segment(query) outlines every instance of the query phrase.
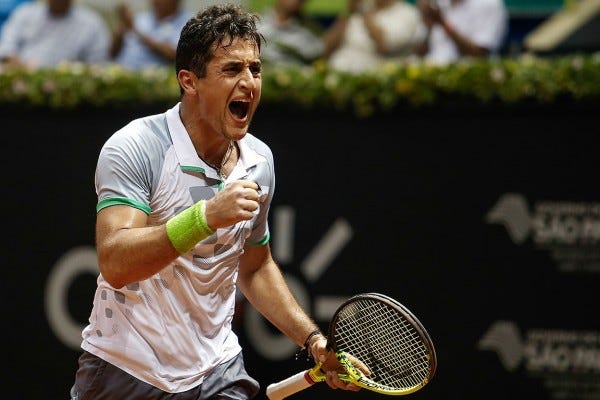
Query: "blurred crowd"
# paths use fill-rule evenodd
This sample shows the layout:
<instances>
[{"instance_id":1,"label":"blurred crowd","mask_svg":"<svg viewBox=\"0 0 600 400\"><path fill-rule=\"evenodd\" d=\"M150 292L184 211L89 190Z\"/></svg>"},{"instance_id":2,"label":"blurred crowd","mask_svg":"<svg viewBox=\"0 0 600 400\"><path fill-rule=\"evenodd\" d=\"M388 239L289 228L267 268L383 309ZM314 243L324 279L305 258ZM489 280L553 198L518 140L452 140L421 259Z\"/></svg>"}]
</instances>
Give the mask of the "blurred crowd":
<instances>
[{"instance_id":1,"label":"blurred crowd","mask_svg":"<svg viewBox=\"0 0 600 400\"><path fill-rule=\"evenodd\" d=\"M316 30L318 24L304 12L305 0L275 0L273 6L263 13L261 30L267 41L261 54L265 63L303 64L319 59L324 59L335 69L353 73L358 73L379 68L384 62L397 61L426 60L427 62L441 64L453 62L465 57L491 57L499 54L508 32L509 24L509 14L503 0L418 0L411 2L404 0L347 0L345 10L328 25Z\"/></svg>"},{"instance_id":2,"label":"blurred crowd","mask_svg":"<svg viewBox=\"0 0 600 400\"><path fill-rule=\"evenodd\" d=\"M340 13L326 22L306 12L306 0L273 0L271 7L260 11L260 30L265 39L261 53L262 62L269 65L307 65L317 60L325 60L335 69L352 73L359 73L377 68L389 61L407 62L418 60L439 64L452 63L462 58L499 56L509 32L509 13L503 0L348 0ZM144 10L132 9L125 0L116 4L111 11L111 24L104 14L83 2L75 0L0 0L0 60L3 64L35 68L52 67L64 61L91 63L115 63L130 69L172 65L179 33L188 19L195 14L183 7L182 0L148 0Z\"/></svg>"},{"instance_id":3,"label":"blurred crowd","mask_svg":"<svg viewBox=\"0 0 600 400\"><path fill-rule=\"evenodd\" d=\"M54 67L63 62L78 62L94 64L114 63L128 69L138 69L155 66L166 66L174 64L176 48L180 32L187 20L194 14L182 8L182 0L147 0L147 7L141 10L132 9L130 3L125 0L116 4L113 13L114 24L110 24L105 16L96 9L76 0L0 0L0 7L5 18L2 22L0 33L0 60L4 65L24 67L32 69Z\"/></svg>"}]
</instances>

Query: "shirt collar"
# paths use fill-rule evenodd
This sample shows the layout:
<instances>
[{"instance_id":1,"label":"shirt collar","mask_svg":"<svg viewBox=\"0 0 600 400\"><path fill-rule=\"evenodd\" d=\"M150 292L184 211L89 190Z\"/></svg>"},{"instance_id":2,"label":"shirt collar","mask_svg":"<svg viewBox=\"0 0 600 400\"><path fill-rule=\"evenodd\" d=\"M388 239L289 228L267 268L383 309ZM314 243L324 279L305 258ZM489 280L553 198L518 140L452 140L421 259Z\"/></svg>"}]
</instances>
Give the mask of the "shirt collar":
<instances>
[{"instance_id":1,"label":"shirt collar","mask_svg":"<svg viewBox=\"0 0 600 400\"><path fill-rule=\"evenodd\" d=\"M166 116L167 124L179 163L183 170L196 170L200 169L206 175L212 178L220 179L217 175L215 170L211 167L198 156L190 137L184 126L179 113L181 103L179 102L166 112ZM240 153L238 162L228 179L242 179L248 175L248 170L256 165L264 159L247 144L246 136L237 142Z\"/></svg>"}]
</instances>

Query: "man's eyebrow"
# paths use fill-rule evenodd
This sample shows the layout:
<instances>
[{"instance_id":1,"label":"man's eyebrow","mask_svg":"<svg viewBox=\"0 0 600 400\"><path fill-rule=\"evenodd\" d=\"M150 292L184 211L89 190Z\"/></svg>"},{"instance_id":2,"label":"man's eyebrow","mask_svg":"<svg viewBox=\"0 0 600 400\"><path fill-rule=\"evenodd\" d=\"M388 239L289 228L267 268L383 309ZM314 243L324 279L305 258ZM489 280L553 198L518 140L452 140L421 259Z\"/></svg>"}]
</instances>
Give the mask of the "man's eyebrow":
<instances>
[{"instance_id":1,"label":"man's eyebrow","mask_svg":"<svg viewBox=\"0 0 600 400\"><path fill-rule=\"evenodd\" d=\"M223 67L235 67L243 64L243 62L238 60L226 60L228 61L224 61L222 64Z\"/></svg>"},{"instance_id":2,"label":"man's eyebrow","mask_svg":"<svg viewBox=\"0 0 600 400\"><path fill-rule=\"evenodd\" d=\"M245 61L233 60L229 60L231 61L226 61L222 64L222 68L227 68L238 67L242 66L247 63L243 62ZM248 65L252 67L261 67L263 63L259 60L254 60L249 62L248 61Z\"/></svg>"}]
</instances>

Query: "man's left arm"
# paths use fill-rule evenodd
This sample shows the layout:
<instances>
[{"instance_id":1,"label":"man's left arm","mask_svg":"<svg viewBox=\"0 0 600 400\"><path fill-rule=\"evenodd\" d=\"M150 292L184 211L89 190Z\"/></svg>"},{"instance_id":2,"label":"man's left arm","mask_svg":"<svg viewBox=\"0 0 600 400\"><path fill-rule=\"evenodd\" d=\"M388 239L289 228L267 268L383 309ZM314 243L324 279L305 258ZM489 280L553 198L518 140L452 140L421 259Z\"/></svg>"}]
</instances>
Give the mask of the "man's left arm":
<instances>
[{"instance_id":1,"label":"man's left arm","mask_svg":"<svg viewBox=\"0 0 600 400\"><path fill-rule=\"evenodd\" d=\"M318 327L299 304L287 285L280 269L272 257L269 244L264 245L246 245L240 261L238 284L248 301L270 322L299 346L303 346L308 335Z\"/></svg>"},{"instance_id":2,"label":"man's left arm","mask_svg":"<svg viewBox=\"0 0 600 400\"><path fill-rule=\"evenodd\" d=\"M326 369L326 384L334 389L357 391L361 390L360 386L340 380L336 371L339 367L339 363L335 361L335 356L326 348L327 340L322 334L312 335L310 334L319 328L299 304L288 287L278 266L272 258L269 243L263 246L246 245L244 253L241 258L238 279L238 285L246 297L253 306L259 312L277 328L297 344L302 347L307 346L307 353L313 357L316 362L323 362L323 369Z\"/></svg>"}]
</instances>

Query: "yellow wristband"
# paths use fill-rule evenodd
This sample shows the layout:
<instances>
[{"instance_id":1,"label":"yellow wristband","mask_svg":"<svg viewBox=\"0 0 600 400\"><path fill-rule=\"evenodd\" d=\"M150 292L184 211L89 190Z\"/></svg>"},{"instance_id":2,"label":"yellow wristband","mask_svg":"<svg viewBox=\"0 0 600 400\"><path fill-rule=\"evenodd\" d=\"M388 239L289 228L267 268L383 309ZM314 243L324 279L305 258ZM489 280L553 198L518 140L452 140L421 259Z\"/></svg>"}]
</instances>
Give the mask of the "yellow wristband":
<instances>
[{"instance_id":1,"label":"yellow wristband","mask_svg":"<svg viewBox=\"0 0 600 400\"><path fill-rule=\"evenodd\" d=\"M205 214L205 200L201 200L167 221L166 226L166 231L169 238L175 249L181 253L186 253L190 250L200 241L213 234L215 232L208 225Z\"/></svg>"}]
</instances>

